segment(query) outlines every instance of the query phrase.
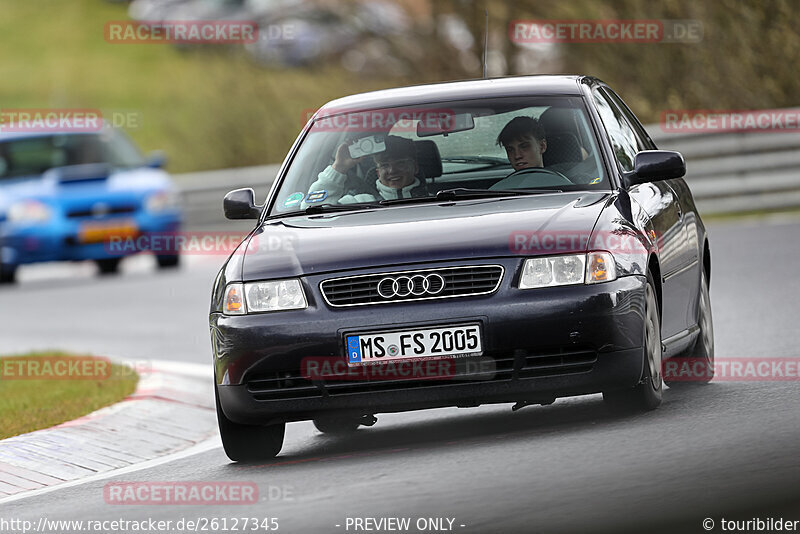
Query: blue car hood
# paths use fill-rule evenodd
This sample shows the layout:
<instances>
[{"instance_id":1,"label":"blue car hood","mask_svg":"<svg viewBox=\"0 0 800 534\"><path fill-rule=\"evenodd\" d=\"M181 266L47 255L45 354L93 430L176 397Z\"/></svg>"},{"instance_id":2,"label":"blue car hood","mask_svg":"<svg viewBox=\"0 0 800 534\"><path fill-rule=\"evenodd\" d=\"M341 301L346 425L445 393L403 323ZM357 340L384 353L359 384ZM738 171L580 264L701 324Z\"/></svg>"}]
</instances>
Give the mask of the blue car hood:
<instances>
[{"instance_id":1,"label":"blue car hood","mask_svg":"<svg viewBox=\"0 0 800 534\"><path fill-rule=\"evenodd\" d=\"M65 206L76 202L90 200L102 200L111 201L118 199L140 198L153 191L174 188L169 176L163 169L139 168L113 171L107 178L80 182L62 182L47 175L3 181L0 181L0 216L4 213L10 205L18 201L31 199L40 201L54 207Z\"/></svg>"}]
</instances>

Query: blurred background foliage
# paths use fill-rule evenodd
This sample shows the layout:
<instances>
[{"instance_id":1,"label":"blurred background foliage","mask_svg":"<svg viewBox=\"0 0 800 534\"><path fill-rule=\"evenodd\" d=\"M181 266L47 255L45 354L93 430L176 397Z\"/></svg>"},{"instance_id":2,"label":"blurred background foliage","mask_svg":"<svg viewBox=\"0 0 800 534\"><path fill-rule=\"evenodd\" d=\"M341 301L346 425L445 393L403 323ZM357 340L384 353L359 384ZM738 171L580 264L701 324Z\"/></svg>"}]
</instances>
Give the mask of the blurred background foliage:
<instances>
[{"instance_id":1,"label":"blurred background foliage","mask_svg":"<svg viewBox=\"0 0 800 534\"><path fill-rule=\"evenodd\" d=\"M793 26L800 17L800 3L795 0L735 1L661 0L566 0L558 2L531 0L216 0L222 9L246 9L259 4L258 19L264 28L298 27L291 39L255 47L204 45L194 47L151 44L114 44L104 41L104 24L142 15L141 3L179 2L190 15L197 10L191 2L213 5L215 0L136 0L132 3L101 0L0 0L0 108L91 108L136 119L125 128L145 150L165 149L173 172L253 165L280 162L310 113L328 100L353 93L394 86L480 77L485 8L490 14L489 74L493 76L546 73L582 73L597 76L614 87L644 122L655 122L666 109L752 109L796 106L800 84L793 66L800 50L800 34ZM647 19L696 20L703 25L703 40L698 43L578 43L521 47L509 41L509 22L520 19Z\"/></svg>"}]
</instances>

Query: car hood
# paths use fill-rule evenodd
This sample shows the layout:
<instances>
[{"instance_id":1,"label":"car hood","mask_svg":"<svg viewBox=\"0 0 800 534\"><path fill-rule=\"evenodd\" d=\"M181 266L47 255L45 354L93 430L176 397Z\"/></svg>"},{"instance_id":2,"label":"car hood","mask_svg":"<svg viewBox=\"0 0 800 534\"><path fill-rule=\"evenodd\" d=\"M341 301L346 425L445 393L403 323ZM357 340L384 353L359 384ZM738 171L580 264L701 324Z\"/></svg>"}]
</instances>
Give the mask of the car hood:
<instances>
[{"instance_id":1,"label":"car hood","mask_svg":"<svg viewBox=\"0 0 800 534\"><path fill-rule=\"evenodd\" d=\"M155 190L170 189L174 187L168 174L161 169L142 168L118 169L111 172L107 178L70 182L61 181L51 175L35 176L4 181L0 182L0 214L4 213L8 206L19 200L38 200L51 205L63 205L74 200L98 198L111 201L114 197L125 198L142 196Z\"/></svg>"},{"instance_id":2,"label":"car hood","mask_svg":"<svg viewBox=\"0 0 800 534\"><path fill-rule=\"evenodd\" d=\"M405 205L366 211L300 216L267 221L258 228L248 243L243 261L242 279L248 281L428 262L504 257L522 254L534 255L538 252L517 247L519 236L564 235L588 235L592 230L605 204L608 193L575 192L521 197L510 197L429 204ZM584 243L574 250L585 250Z\"/></svg>"}]
</instances>

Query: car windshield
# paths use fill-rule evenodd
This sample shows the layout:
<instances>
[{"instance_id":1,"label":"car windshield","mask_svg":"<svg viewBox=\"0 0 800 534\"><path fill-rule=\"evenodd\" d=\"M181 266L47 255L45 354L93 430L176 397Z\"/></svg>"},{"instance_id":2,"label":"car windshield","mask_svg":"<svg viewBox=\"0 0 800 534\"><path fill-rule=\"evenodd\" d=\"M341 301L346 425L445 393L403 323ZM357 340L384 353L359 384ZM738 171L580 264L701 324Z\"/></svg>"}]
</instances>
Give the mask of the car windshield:
<instances>
[{"instance_id":1,"label":"car windshield","mask_svg":"<svg viewBox=\"0 0 800 534\"><path fill-rule=\"evenodd\" d=\"M106 163L116 168L126 168L142 166L144 161L137 148L121 133L110 129L96 133L53 134L20 138L0 141L0 180L20 177L37 176L52 168L63 166L96 163Z\"/></svg>"},{"instance_id":2,"label":"car windshield","mask_svg":"<svg viewBox=\"0 0 800 534\"><path fill-rule=\"evenodd\" d=\"M362 205L370 206L487 196L590 189L609 190L609 185L582 99L578 97L485 99L327 114L315 119L297 152L271 204L269 214L278 215L316 207L316 211L325 211L325 206Z\"/></svg>"}]
</instances>

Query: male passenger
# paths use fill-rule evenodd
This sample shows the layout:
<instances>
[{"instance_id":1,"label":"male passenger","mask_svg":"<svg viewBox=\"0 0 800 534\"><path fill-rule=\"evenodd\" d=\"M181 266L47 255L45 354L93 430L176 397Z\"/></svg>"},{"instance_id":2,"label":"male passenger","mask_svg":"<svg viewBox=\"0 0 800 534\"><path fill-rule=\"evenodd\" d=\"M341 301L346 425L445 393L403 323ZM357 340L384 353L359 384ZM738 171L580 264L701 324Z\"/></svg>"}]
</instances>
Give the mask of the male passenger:
<instances>
[{"instance_id":1,"label":"male passenger","mask_svg":"<svg viewBox=\"0 0 800 534\"><path fill-rule=\"evenodd\" d=\"M497 143L505 148L508 159L515 171L527 168L544 167L542 154L547 150L544 128L538 120L527 116L520 116L514 118L506 124L498 136Z\"/></svg>"},{"instance_id":2,"label":"male passenger","mask_svg":"<svg viewBox=\"0 0 800 534\"><path fill-rule=\"evenodd\" d=\"M334 163L320 173L317 180L310 186L309 193L304 203L304 207L315 204L314 198L343 204L425 196L429 195L426 186L416 176L419 170L414 142L406 138L390 135L385 138L386 150L372 156L376 165L377 178L374 182L368 181L359 190L346 188L347 172L364 158L355 159L350 156L348 144L343 142L337 149Z\"/></svg>"}]
</instances>

